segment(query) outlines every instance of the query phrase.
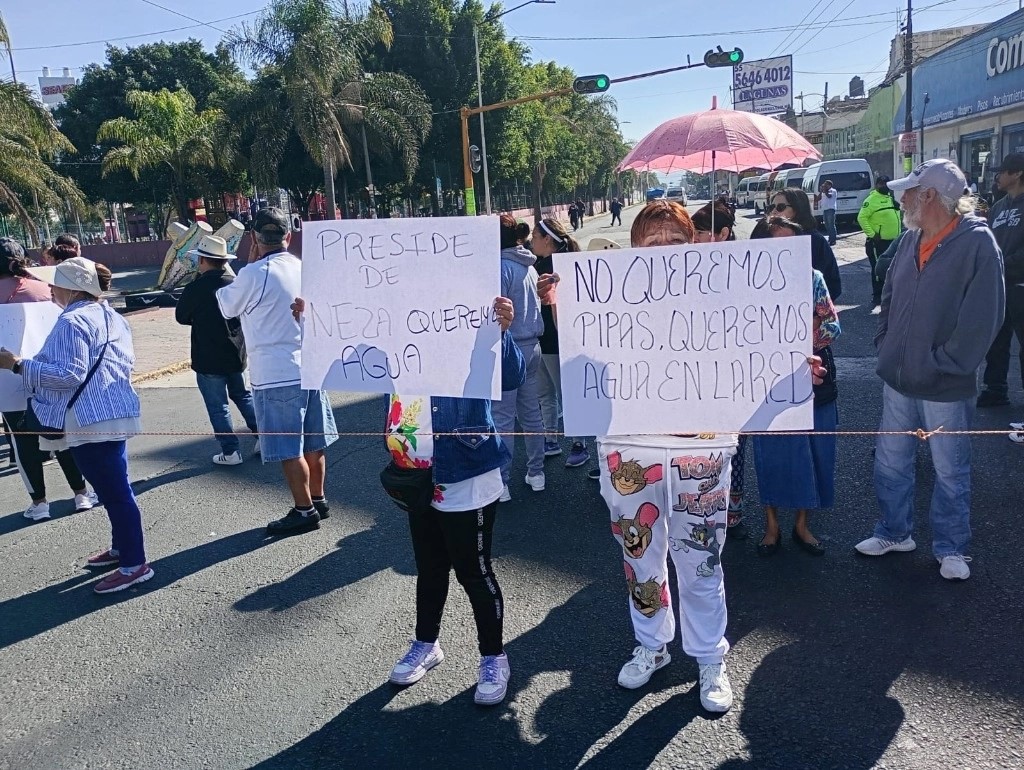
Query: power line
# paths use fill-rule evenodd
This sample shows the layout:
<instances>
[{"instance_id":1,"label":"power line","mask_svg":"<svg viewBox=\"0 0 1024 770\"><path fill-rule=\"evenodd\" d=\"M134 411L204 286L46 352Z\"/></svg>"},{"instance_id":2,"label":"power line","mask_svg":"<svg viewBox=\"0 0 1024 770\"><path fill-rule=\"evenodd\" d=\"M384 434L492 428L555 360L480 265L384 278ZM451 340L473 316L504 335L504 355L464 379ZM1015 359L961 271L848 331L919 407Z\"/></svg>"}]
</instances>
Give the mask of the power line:
<instances>
[{"instance_id":1,"label":"power line","mask_svg":"<svg viewBox=\"0 0 1024 770\"><path fill-rule=\"evenodd\" d=\"M785 44L789 41L794 31L789 31L780 43L773 48L766 58L770 58L775 55L775 53L782 49ZM811 7L800 20L797 25L799 27L807 20L814 11L824 0L817 0L814 6Z\"/></svg>"},{"instance_id":2,"label":"power line","mask_svg":"<svg viewBox=\"0 0 1024 770\"><path fill-rule=\"evenodd\" d=\"M209 22L204 22L174 9L162 5L152 0L140 0L141 2L197 23L202 26L207 26L223 34L228 34L226 30L220 28Z\"/></svg>"},{"instance_id":3,"label":"power line","mask_svg":"<svg viewBox=\"0 0 1024 770\"><path fill-rule=\"evenodd\" d=\"M808 36L802 44L791 53L795 56L804 48L813 40L813 36ZM829 24L833 22L853 4L854 0L850 0L830 21Z\"/></svg>"},{"instance_id":4,"label":"power line","mask_svg":"<svg viewBox=\"0 0 1024 770\"><path fill-rule=\"evenodd\" d=\"M64 42L57 44L34 46L20 46L12 48L16 52L43 50L50 50L74 47L103 44L154 36L191 29L241 18L262 13L264 9L242 13L207 22L145 33L95 40L72 42Z\"/></svg>"}]
</instances>

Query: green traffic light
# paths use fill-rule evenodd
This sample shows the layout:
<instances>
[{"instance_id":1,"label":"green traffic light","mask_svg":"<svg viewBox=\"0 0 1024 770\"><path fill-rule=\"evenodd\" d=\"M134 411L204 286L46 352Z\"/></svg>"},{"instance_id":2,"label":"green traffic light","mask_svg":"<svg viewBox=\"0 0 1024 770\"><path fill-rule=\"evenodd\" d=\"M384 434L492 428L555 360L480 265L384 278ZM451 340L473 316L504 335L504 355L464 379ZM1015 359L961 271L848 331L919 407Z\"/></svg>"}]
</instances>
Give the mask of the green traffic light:
<instances>
[{"instance_id":1,"label":"green traffic light","mask_svg":"<svg viewBox=\"0 0 1024 770\"><path fill-rule=\"evenodd\" d=\"M734 50L729 54L729 58L731 62L736 63L740 62L742 55L738 50Z\"/></svg>"},{"instance_id":2,"label":"green traffic light","mask_svg":"<svg viewBox=\"0 0 1024 770\"><path fill-rule=\"evenodd\" d=\"M596 82L596 86L600 89L604 89L608 87L608 82L606 78L598 78Z\"/></svg>"}]
</instances>

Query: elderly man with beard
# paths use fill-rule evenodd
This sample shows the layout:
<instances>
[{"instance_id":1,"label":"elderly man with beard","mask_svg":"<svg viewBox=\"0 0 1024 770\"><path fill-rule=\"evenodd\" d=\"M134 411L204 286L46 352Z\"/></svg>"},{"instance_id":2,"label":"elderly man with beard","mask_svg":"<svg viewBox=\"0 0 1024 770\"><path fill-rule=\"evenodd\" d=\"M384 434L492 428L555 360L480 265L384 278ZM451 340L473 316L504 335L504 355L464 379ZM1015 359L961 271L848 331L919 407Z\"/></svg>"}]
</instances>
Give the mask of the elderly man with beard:
<instances>
[{"instance_id":1,"label":"elderly man with beard","mask_svg":"<svg viewBox=\"0 0 1024 770\"><path fill-rule=\"evenodd\" d=\"M903 192L902 207L908 232L899 245L885 282L875 343L878 354L877 372L883 381L883 413L875 452L874 482L881 515L872 536L856 545L856 551L868 557L913 550L915 459L919 440L909 431L967 431L971 426L977 394L977 371L1003 322L1005 298L1002 256L991 230L983 219L973 216L969 197L963 197L967 181L959 168L947 159L934 159L921 164L908 177L888 183L893 192ZM969 578L967 549L970 542L971 472L970 436L937 434L928 439L936 480L929 511L933 538L932 552L940 564L940 575L950 581Z\"/></svg>"}]
</instances>

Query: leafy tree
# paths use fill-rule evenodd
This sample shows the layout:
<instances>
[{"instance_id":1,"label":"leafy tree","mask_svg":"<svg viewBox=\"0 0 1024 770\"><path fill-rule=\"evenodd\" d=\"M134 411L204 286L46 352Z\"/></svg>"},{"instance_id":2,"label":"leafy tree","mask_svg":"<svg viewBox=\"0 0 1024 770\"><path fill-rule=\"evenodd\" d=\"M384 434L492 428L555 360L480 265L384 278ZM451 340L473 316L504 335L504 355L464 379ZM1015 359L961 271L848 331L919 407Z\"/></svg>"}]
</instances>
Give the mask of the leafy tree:
<instances>
[{"instance_id":1,"label":"leafy tree","mask_svg":"<svg viewBox=\"0 0 1024 770\"><path fill-rule=\"evenodd\" d=\"M214 167L218 162L228 160L227 148L217 146L224 120L224 113L218 109L197 110L195 98L183 88L173 92L163 88L157 92L133 91L127 95L127 101L137 118L120 117L104 122L99 128L96 139L101 142L120 142L120 146L110 149L103 158L102 169L104 174L122 170L130 172L136 180L142 170L156 167L165 169L170 175L170 200L177 210L179 221L188 222L189 196L199 189L195 181L196 172Z\"/></svg>"},{"instance_id":2,"label":"leafy tree","mask_svg":"<svg viewBox=\"0 0 1024 770\"><path fill-rule=\"evenodd\" d=\"M165 167L153 167L140 171L138 179L128 171L102 173L102 160L114 144L97 141L98 129L104 122L118 118L133 118L133 112L127 101L128 92L186 89L195 100L198 112L220 105L220 92L244 85L245 78L222 45L213 53L205 51L200 41L190 40L181 42L161 42L128 48L107 47L105 63L87 66L81 80L54 114L62 131L79 150L78 156L61 158L56 168L75 180L91 200L131 201L140 204L164 197L171 183L171 175ZM244 175L217 168L204 173L201 191L236 191L246 187Z\"/></svg>"},{"instance_id":3,"label":"leafy tree","mask_svg":"<svg viewBox=\"0 0 1024 770\"><path fill-rule=\"evenodd\" d=\"M25 85L14 82L0 81L0 113L5 117L0 123L0 204L15 214L26 228L37 231L24 199L34 199L44 206L63 210L68 206L79 208L84 207L84 198L74 182L55 172L46 162L60 152L73 153L76 149L58 129L49 111L35 100L29 89ZM11 46L10 35L0 17L0 45L9 51Z\"/></svg>"},{"instance_id":4,"label":"leafy tree","mask_svg":"<svg viewBox=\"0 0 1024 770\"><path fill-rule=\"evenodd\" d=\"M229 36L228 48L242 60L280 79L286 99L256 113L262 137L259 148L255 148L255 162L265 170L277 168L291 130L295 131L309 155L322 166L329 218L335 216L334 171L341 165L353 166L351 135L355 126L374 133L379 141L401 152L407 168L415 172L420 143L430 128L429 108L414 84L392 73L379 73L367 80L364 63L374 48L390 48L394 38L390 22L379 5L371 4L365 13L341 17L322 0L275 0L268 14Z\"/></svg>"}]
</instances>

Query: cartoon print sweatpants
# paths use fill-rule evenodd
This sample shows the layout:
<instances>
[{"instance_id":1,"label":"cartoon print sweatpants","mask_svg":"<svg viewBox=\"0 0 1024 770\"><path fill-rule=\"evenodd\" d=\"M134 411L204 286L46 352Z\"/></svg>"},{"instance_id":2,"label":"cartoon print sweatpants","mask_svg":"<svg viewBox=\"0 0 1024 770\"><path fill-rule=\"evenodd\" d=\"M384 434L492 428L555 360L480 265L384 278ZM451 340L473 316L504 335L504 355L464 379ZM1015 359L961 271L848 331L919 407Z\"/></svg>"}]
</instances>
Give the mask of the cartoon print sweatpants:
<instances>
[{"instance_id":1,"label":"cartoon print sweatpants","mask_svg":"<svg viewBox=\"0 0 1024 770\"><path fill-rule=\"evenodd\" d=\"M629 593L629 609L637 641L648 649L658 649L675 638L675 622L668 579L668 559L671 554L677 576L683 650L702 664L721 662L730 647L725 637L727 608L720 556L726 534L732 458L736 451L737 437L734 433L694 437L652 436L611 436L598 438L602 495L610 508L612 532L623 548L623 565Z\"/></svg>"}]
</instances>

